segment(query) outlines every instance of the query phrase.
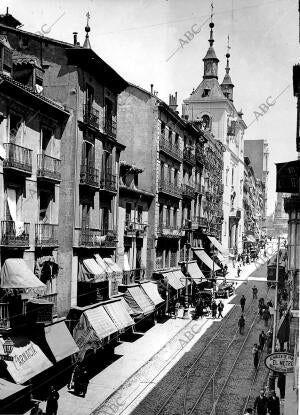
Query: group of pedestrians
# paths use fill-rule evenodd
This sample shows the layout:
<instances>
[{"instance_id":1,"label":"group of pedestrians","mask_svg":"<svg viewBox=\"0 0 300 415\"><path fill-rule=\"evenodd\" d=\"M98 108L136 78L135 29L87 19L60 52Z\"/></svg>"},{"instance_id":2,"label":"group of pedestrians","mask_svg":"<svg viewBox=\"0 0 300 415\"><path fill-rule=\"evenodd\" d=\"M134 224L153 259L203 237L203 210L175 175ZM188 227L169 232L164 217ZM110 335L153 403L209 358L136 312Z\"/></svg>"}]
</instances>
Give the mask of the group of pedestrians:
<instances>
[{"instance_id":1,"label":"group of pedestrians","mask_svg":"<svg viewBox=\"0 0 300 415\"><path fill-rule=\"evenodd\" d=\"M223 318L223 317L222 313L224 308L224 305L221 299L218 304L217 304L215 300L213 300L211 305L212 317L213 318ZM217 317L217 313L218 311L218 315Z\"/></svg>"},{"instance_id":2,"label":"group of pedestrians","mask_svg":"<svg viewBox=\"0 0 300 415\"><path fill-rule=\"evenodd\" d=\"M271 318L270 308L271 309L273 308L273 304L271 300L270 300L266 303L265 304L264 298L261 297L259 300L259 304L258 305L260 318L264 320L265 324L265 328L269 326L269 322Z\"/></svg>"},{"instance_id":3,"label":"group of pedestrians","mask_svg":"<svg viewBox=\"0 0 300 415\"><path fill-rule=\"evenodd\" d=\"M73 389L73 393L78 396L82 396L84 398L87 392L87 388L89 383L89 376L87 370L85 366L78 363L75 367L71 377L71 379L68 386L68 390Z\"/></svg>"},{"instance_id":4,"label":"group of pedestrians","mask_svg":"<svg viewBox=\"0 0 300 415\"><path fill-rule=\"evenodd\" d=\"M263 390L261 390L259 396L255 399L254 406L254 410L256 410L257 415L267 415L267 413L270 415L280 415L280 400L278 396L276 395L275 391L271 391L269 395Z\"/></svg>"},{"instance_id":5,"label":"group of pedestrians","mask_svg":"<svg viewBox=\"0 0 300 415\"><path fill-rule=\"evenodd\" d=\"M47 400L46 409L46 415L56 415L58 410L58 404L59 394L55 387L54 386L50 386L49 395ZM30 415L43 415L43 410L39 407L40 401L35 400L34 405L30 413Z\"/></svg>"}]
</instances>

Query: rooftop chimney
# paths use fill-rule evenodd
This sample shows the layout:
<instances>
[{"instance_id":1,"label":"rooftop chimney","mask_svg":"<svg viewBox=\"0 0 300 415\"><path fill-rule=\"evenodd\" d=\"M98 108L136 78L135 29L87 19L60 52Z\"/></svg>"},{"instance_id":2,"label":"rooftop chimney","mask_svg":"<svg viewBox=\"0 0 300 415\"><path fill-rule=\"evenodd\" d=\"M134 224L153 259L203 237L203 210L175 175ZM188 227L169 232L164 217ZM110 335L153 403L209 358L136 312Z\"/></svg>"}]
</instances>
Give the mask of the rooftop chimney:
<instances>
[{"instance_id":1,"label":"rooftop chimney","mask_svg":"<svg viewBox=\"0 0 300 415\"><path fill-rule=\"evenodd\" d=\"M151 94L153 94L153 86L155 85L151 84L150 87L151 87L150 92L151 90Z\"/></svg>"},{"instance_id":2,"label":"rooftop chimney","mask_svg":"<svg viewBox=\"0 0 300 415\"><path fill-rule=\"evenodd\" d=\"M74 46L77 46L78 42L77 43L77 38L78 32L73 32L73 40Z\"/></svg>"},{"instance_id":3,"label":"rooftop chimney","mask_svg":"<svg viewBox=\"0 0 300 415\"><path fill-rule=\"evenodd\" d=\"M177 104L177 92L175 92L175 95L173 95L169 94L169 107L174 111L176 111L178 105Z\"/></svg>"}]
</instances>

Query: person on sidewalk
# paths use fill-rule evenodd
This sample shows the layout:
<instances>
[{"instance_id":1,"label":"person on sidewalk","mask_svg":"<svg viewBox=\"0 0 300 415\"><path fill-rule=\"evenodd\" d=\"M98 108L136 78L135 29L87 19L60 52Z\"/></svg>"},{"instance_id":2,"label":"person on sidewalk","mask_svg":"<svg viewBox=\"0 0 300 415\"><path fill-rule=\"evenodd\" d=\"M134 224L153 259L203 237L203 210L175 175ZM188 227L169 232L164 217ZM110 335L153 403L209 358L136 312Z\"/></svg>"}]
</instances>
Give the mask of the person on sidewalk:
<instances>
[{"instance_id":1,"label":"person on sidewalk","mask_svg":"<svg viewBox=\"0 0 300 415\"><path fill-rule=\"evenodd\" d=\"M268 329L267 336L267 352L270 353L272 349L273 337L273 332L271 328L269 331Z\"/></svg>"},{"instance_id":2,"label":"person on sidewalk","mask_svg":"<svg viewBox=\"0 0 300 415\"><path fill-rule=\"evenodd\" d=\"M254 409L255 411L256 409L257 415L266 415L267 413L267 406L268 404L267 399L264 395L264 390L262 390L261 389L260 394L255 400L254 405Z\"/></svg>"},{"instance_id":3,"label":"person on sidewalk","mask_svg":"<svg viewBox=\"0 0 300 415\"><path fill-rule=\"evenodd\" d=\"M266 337L266 335L263 330L262 330L260 334L259 335L259 344L260 350L263 350L267 335Z\"/></svg>"},{"instance_id":4,"label":"person on sidewalk","mask_svg":"<svg viewBox=\"0 0 300 415\"><path fill-rule=\"evenodd\" d=\"M59 394L54 386L50 386L50 390L48 399L47 400L46 411L46 415L57 415L58 408L58 404Z\"/></svg>"},{"instance_id":5,"label":"person on sidewalk","mask_svg":"<svg viewBox=\"0 0 300 415\"><path fill-rule=\"evenodd\" d=\"M223 317L222 313L224 308L224 305L221 299L218 304L218 318L223 318Z\"/></svg>"},{"instance_id":6,"label":"person on sidewalk","mask_svg":"<svg viewBox=\"0 0 300 415\"><path fill-rule=\"evenodd\" d=\"M285 399L285 393L286 377L284 373L279 373L277 384L278 387L280 391L280 399Z\"/></svg>"},{"instance_id":7,"label":"person on sidewalk","mask_svg":"<svg viewBox=\"0 0 300 415\"><path fill-rule=\"evenodd\" d=\"M252 347L253 362L255 369L257 369L259 360L259 356L257 344L254 344L253 349Z\"/></svg>"},{"instance_id":8,"label":"person on sidewalk","mask_svg":"<svg viewBox=\"0 0 300 415\"><path fill-rule=\"evenodd\" d=\"M87 370L85 367L83 367L80 375L79 382L80 392L82 393L82 397L84 398L87 392L87 388L89 383L89 378Z\"/></svg>"},{"instance_id":9,"label":"person on sidewalk","mask_svg":"<svg viewBox=\"0 0 300 415\"><path fill-rule=\"evenodd\" d=\"M216 318L217 314L217 305L215 300L213 300L211 305L212 315L213 318Z\"/></svg>"},{"instance_id":10,"label":"person on sidewalk","mask_svg":"<svg viewBox=\"0 0 300 415\"><path fill-rule=\"evenodd\" d=\"M178 316L179 309L180 307L180 303L178 299L175 304L174 310L175 320Z\"/></svg>"},{"instance_id":11,"label":"person on sidewalk","mask_svg":"<svg viewBox=\"0 0 300 415\"><path fill-rule=\"evenodd\" d=\"M280 401L278 396L277 398L275 391L273 391L272 390L271 395L268 399L267 404L269 415L280 415Z\"/></svg>"},{"instance_id":12,"label":"person on sidewalk","mask_svg":"<svg viewBox=\"0 0 300 415\"><path fill-rule=\"evenodd\" d=\"M246 299L244 295L243 294L240 300L240 302L242 313L244 313L245 303L246 303Z\"/></svg>"},{"instance_id":13,"label":"person on sidewalk","mask_svg":"<svg viewBox=\"0 0 300 415\"><path fill-rule=\"evenodd\" d=\"M253 297L253 299L257 299L258 290L256 286L254 285L252 289Z\"/></svg>"},{"instance_id":14,"label":"person on sidewalk","mask_svg":"<svg viewBox=\"0 0 300 415\"><path fill-rule=\"evenodd\" d=\"M242 336L244 334L245 320L243 315L242 314L239 320L238 319L239 332Z\"/></svg>"},{"instance_id":15,"label":"person on sidewalk","mask_svg":"<svg viewBox=\"0 0 300 415\"><path fill-rule=\"evenodd\" d=\"M240 277L241 270L240 266L238 266L237 271L237 277Z\"/></svg>"},{"instance_id":16,"label":"person on sidewalk","mask_svg":"<svg viewBox=\"0 0 300 415\"><path fill-rule=\"evenodd\" d=\"M262 313L262 316L265 323L265 327L268 327L269 323L269 320L271 316L270 312L268 308L265 308Z\"/></svg>"}]
</instances>

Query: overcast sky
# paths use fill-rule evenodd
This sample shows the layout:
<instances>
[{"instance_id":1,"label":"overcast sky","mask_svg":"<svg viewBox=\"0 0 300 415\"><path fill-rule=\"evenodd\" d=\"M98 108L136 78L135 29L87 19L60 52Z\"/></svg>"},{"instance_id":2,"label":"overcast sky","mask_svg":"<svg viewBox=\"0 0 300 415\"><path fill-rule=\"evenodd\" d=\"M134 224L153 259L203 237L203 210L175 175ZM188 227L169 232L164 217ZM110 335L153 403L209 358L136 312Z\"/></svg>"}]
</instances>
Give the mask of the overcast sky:
<instances>
[{"instance_id":1,"label":"overcast sky","mask_svg":"<svg viewBox=\"0 0 300 415\"><path fill-rule=\"evenodd\" d=\"M178 92L178 100L180 113L182 102L201 81L203 74L203 58L208 48L209 28L210 0L53 0L49 1L41 0L7 0L2 7L9 6L9 12L22 22L24 30L50 32L45 35L72 43L72 32L77 30L79 40L82 44L84 40L86 19L86 13L90 12L90 39L92 47L100 56L127 80L149 90L152 82L160 98L168 102L169 93ZM214 0L215 41L214 45L219 61L219 82L223 80L226 62L227 35L230 35L231 56L230 63L232 80L235 85L234 94L234 103L238 110L242 108L245 122L249 126L244 139L267 139L270 147L269 202L268 208L269 214L274 210L275 198L275 163L296 159L297 155L295 147L296 125L296 100L293 96L292 79L292 65L299 62L298 0ZM262 112L259 106L267 101L273 104L267 112L256 121L254 111ZM189 42L185 34L192 26L197 34ZM180 39L187 41L180 47Z\"/></svg>"}]
</instances>

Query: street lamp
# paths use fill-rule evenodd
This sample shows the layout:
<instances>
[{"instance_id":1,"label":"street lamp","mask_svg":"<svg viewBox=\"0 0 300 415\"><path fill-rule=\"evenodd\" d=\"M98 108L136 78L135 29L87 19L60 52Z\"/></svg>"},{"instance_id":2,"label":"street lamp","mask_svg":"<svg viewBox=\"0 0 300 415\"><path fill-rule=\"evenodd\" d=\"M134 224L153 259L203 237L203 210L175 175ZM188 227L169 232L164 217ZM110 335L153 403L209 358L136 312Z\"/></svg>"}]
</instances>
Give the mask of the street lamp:
<instances>
[{"instance_id":1,"label":"street lamp","mask_svg":"<svg viewBox=\"0 0 300 415\"><path fill-rule=\"evenodd\" d=\"M14 344L12 340L8 337L4 342L3 345L3 349L5 354L0 354L0 360L9 361L13 361L13 357L9 355L12 353L14 346Z\"/></svg>"}]
</instances>

